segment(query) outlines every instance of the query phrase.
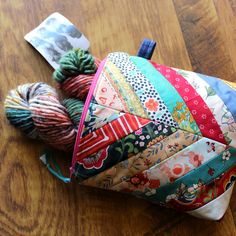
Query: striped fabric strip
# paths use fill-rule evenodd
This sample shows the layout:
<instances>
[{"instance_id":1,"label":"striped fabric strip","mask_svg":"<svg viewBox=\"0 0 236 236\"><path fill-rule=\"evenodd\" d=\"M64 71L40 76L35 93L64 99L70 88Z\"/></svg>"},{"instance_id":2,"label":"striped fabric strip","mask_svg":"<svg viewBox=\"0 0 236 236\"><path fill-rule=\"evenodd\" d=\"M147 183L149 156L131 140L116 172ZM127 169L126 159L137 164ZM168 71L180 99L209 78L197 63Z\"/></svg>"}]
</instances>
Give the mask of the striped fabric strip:
<instances>
[{"instance_id":1,"label":"striped fabric strip","mask_svg":"<svg viewBox=\"0 0 236 236\"><path fill-rule=\"evenodd\" d=\"M169 201L172 197L174 198L176 194L180 194L187 190L189 186L200 183L204 185L209 183L218 177L223 173L229 170L232 166L236 165L236 149L232 148L229 148L205 164L195 169L176 181L172 184L168 184L160 188L156 189L155 194L148 196L144 194L142 196L147 198L152 201L162 203ZM226 159L226 155L230 159Z\"/></svg>"},{"instance_id":2,"label":"striped fabric strip","mask_svg":"<svg viewBox=\"0 0 236 236\"><path fill-rule=\"evenodd\" d=\"M124 113L117 110L106 107L95 103L91 102L86 116L85 121L86 126L84 128L82 133L82 137L84 137L88 134L112 121L115 120L121 116L125 114Z\"/></svg>"},{"instance_id":3,"label":"striped fabric strip","mask_svg":"<svg viewBox=\"0 0 236 236\"><path fill-rule=\"evenodd\" d=\"M141 103L138 97L134 92L131 86L126 80L117 67L108 59L107 64L106 70L106 74L109 79L109 80L113 87L116 91L122 98L126 104L127 109L128 113L132 114L137 115L144 118L148 118L148 116Z\"/></svg>"},{"instance_id":4,"label":"striped fabric strip","mask_svg":"<svg viewBox=\"0 0 236 236\"><path fill-rule=\"evenodd\" d=\"M92 154L118 140L122 138L136 130L142 127L150 122L150 120L149 120L126 113L126 114L111 122L82 138L79 146L79 150L77 154L77 160L80 160Z\"/></svg>"},{"instance_id":5,"label":"striped fabric strip","mask_svg":"<svg viewBox=\"0 0 236 236\"><path fill-rule=\"evenodd\" d=\"M234 118L235 123L236 121L236 108L235 104L236 98L236 92L235 90L231 88L222 81L219 79L214 77L208 76L201 74L196 74L200 77L210 85L214 90L217 94L223 101L226 105L229 111L230 111Z\"/></svg>"},{"instance_id":6,"label":"striped fabric strip","mask_svg":"<svg viewBox=\"0 0 236 236\"><path fill-rule=\"evenodd\" d=\"M128 113L136 115L137 113L140 117L149 118L145 111L137 96L134 92L129 83L127 83L125 79L116 66L112 62L107 59L106 63L103 69L99 80L94 91L94 96L97 103L104 106L120 111L128 112Z\"/></svg>"},{"instance_id":7,"label":"striped fabric strip","mask_svg":"<svg viewBox=\"0 0 236 236\"><path fill-rule=\"evenodd\" d=\"M152 61L153 66L172 84L181 96L185 102L199 127L201 132L203 136L218 141L222 143L227 144L227 142L224 137L224 135L221 130L214 116L209 108L201 96L197 92L184 77L171 68L166 66L157 64ZM207 119L202 115L204 114L206 115Z\"/></svg>"},{"instance_id":8,"label":"striped fabric strip","mask_svg":"<svg viewBox=\"0 0 236 236\"><path fill-rule=\"evenodd\" d=\"M197 134L201 134L201 133L191 113L182 98L176 90L165 77L154 68L148 60L145 60L141 58L132 56L133 57L130 57L131 60L150 82L153 85L163 101L171 113L173 117L178 124L181 129L193 133Z\"/></svg>"},{"instance_id":9,"label":"striped fabric strip","mask_svg":"<svg viewBox=\"0 0 236 236\"><path fill-rule=\"evenodd\" d=\"M236 123L234 120L233 116L224 103L224 101L220 98L212 87L196 73L188 71L186 71L178 69L173 69L175 70L180 74L194 87L196 91L202 98L211 111L215 119L214 121L213 119L212 121L210 117L208 117L206 113L202 112L202 117L210 123L215 122L216 119L216 121L218 124L221 130L228 145L235 147L236 147ZM232 99L233 101L233 96Z\"/></svg>"}]
</instances>

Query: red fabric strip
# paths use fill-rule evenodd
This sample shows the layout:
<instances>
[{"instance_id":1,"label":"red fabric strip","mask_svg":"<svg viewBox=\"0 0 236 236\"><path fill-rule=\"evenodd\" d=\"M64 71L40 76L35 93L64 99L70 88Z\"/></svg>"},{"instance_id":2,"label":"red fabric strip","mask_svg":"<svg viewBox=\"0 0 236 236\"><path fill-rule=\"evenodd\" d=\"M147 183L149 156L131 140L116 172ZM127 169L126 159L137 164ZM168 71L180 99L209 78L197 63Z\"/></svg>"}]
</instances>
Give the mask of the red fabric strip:
<instances>
[{"instance_id":1,"label":"red fabric strip","mask_svg":"<svg viewBox=\"0 0 236 236\"><path fill-rule=\"evenodd\" d=\"M77 155L78 156L78 160L80 160L90 155L120 139L137 130L150 122L150 120L139 117L127 113L115 120L109 123L89 134L83 138L82 138L79 146L79 150L80 150Z\"/></svg>"},{"instance_id":2,"label":"red fabric strip","mask_svg":"<svg viewBox=\"0 0 236 236\"><path fill-rule=\"evenodd\" d=\"M200 95L196 91L183 76L179 74L174 70L169 67L152 62L151 62L154 67L168 80L177 91L183 99L188 107L198 126L203 136L220 142L226 144L227 143L221 130L220 127L211 111ZM204 118L208 116L208 119Z\"/></svg>"}]
</instances>

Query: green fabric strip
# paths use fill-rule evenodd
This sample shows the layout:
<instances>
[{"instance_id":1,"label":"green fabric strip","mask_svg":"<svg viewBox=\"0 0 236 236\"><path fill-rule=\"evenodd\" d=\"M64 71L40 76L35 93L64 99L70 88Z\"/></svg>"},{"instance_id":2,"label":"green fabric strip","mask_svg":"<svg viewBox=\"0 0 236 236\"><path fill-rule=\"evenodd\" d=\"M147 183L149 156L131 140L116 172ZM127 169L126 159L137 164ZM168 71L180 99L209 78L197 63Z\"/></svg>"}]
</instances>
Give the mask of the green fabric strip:
<instances>
[{"instance_id":1,"label":"green fabric strip","mask_svg":"<svg viewBox=\"0 0 236 236\"><path fill-rule=\"evenodd\" d=\"M199 134L201 133L188 108L182 98L175 89L168 81L165 77L154 68L149 61L139 57L131 56L130 59L154 87L156 91L157 91L175 120L178 124L181 129L194 133Z\"/></svg>"}]
</instances>

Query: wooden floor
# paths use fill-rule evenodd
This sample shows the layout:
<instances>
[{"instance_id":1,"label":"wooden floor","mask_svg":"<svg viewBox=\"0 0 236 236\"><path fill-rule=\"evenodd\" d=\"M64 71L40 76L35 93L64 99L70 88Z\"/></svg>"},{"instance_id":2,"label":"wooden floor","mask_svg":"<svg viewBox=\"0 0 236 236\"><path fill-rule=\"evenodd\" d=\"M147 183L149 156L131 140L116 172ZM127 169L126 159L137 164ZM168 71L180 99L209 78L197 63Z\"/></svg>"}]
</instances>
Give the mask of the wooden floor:
<instances>
[{"instance_id":1,"label":"wooden floor","mask_svg":"<svg viewBox=\"0 0 236 236\"><path fill-rule=\"evenodd\" d=\"M24 236L33 235L69 235L124 236L138 235L152 236L156 235L187 236L232 236L236 235L235 223L236 219L236 191L235 191L229 208L224 218L219 222L211 222L199 220L186 215L167 210L130 196L80 186L76 183L66 185L53 178L40 162L39 157L45 147L42 143L29 140L9 125L4 115L3 102L8 90L22 83L42 81L55 85L51 80L52 69L40 56L35 50L24 41L23 36L37 25L52 12L57 11L69 18L90 40L92 53L102 59L108 52L117 51L124 51L135 55L140 42L145 36L159 42L153 58L157 62L171 66L200 72L211 75L217 76L230 81L236 81L236 0L106 0L70 0L65 1L55 0L0 0L0 84L1 113L0 128L0 235ZM68 167L70 160L69 156L55 151L55 155Z\"/></svg>"}]
</instances>

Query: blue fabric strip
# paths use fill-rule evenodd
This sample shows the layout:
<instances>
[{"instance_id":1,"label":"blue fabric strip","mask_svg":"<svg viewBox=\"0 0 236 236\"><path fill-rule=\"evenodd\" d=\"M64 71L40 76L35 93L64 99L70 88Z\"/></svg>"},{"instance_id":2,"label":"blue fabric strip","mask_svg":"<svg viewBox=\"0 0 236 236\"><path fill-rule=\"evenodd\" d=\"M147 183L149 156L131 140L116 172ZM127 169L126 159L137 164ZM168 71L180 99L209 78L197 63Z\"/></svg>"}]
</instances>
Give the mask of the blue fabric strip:
<instances>
[{"instance_id":1,"label":"blue fabric strip","mask_svg":"<svg viewBox=\"0 0 236 236\"><path fill-rule=\"evenodd\" d=\"M236 104L235 106L236 100L236 92L222 81L221 80L214 77L208 76L202 74L198 74L198 76L204 80L214 89L217 94L223 101L234 118L234 121L236 121Z\"/></svg>"},{"instance_id":2,"label":"blue fabric strip","mask_svg":"<svg viewBox=\"0 0 236 236\"><path fill-rule=\"evenodd\" d=\"M141 44L137 54L137 56L142 57L147 59L151 59L152 56L156 46L156 42L152 40L148 39L144 39Z\"/></svg>"}]
</instances>

